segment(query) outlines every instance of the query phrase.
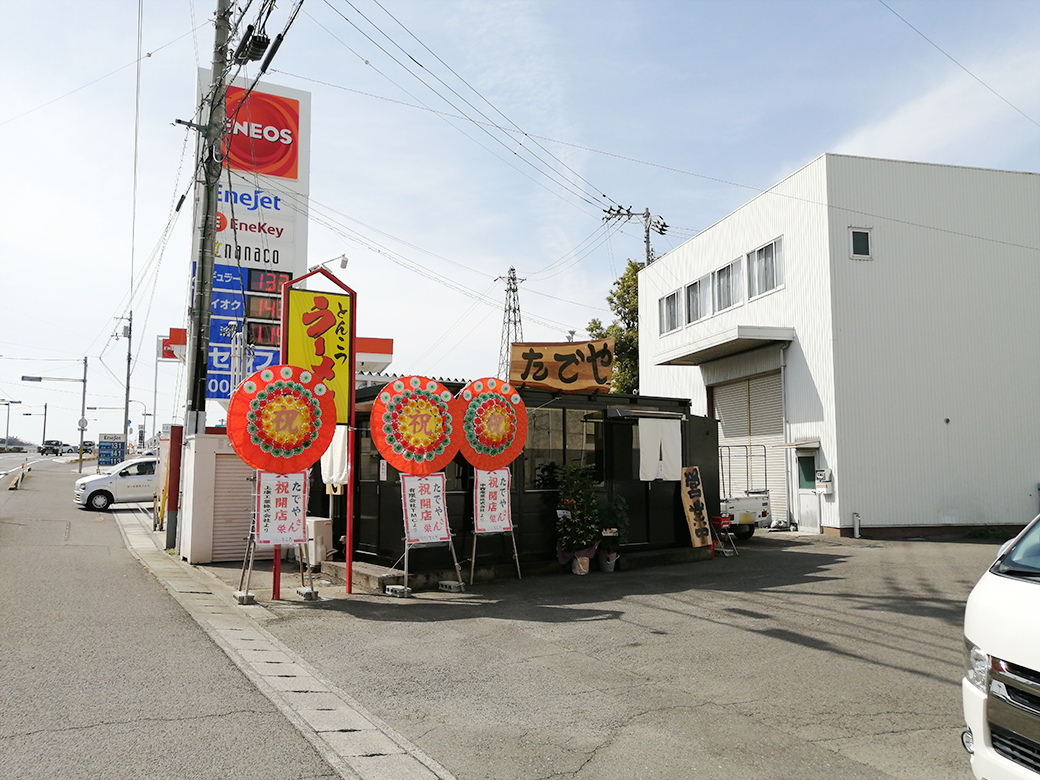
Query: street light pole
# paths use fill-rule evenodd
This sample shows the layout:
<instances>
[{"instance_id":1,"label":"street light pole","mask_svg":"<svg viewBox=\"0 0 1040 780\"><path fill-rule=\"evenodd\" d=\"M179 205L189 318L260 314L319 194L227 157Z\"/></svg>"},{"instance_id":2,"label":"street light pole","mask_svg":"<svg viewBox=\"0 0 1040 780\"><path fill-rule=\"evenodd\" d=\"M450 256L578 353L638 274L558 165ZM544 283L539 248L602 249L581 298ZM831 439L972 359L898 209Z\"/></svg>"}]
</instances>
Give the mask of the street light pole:
<instances>
[{"instance_id":1,"label":"street light pole","mask_svg":"<svg viewBox=\"0 0 1040 780\"><path fill-rule=\"evenodd\" d=\"M87 373L88 359L84 356L83 361L84 370L82 379L76 378L25 376L20 377L22 381L39 382L45 381L78 382L82 382L81 410L80 431L80 444L79 473L82 473L82 459L83 436L85 428L86 395L87 385ZM44 404L44 426L43 441L46 442L46 418L47 404Z\"/></svg>"},{"instance_id":2,"label":"street light pole","mask_svg":"<svg viewBox=\"0 0 1040 780\"><path fill-rule=\"evenodd\" d=\"M10 404L20 404L22 401L17 401L4 399L0 399L0 404L7 406L6 424L6 428L4 440L4 451L7 451L9 444L10 414Z\"/></svg>"},{"instance_id":3,"label":"street light pole","mask_svg":"<svg viewBox=\"0 0 1040 780\"><path fill-rule=\"evenodd\" d=\"M46 440L46 431L47 409L47 403L44 403L43 406L44 410L42 414L43 418L43 430L41 442L41 450L43 445ZM23 413L23 416L40 416L39 413Z\"/></svg>"}]
</instances>

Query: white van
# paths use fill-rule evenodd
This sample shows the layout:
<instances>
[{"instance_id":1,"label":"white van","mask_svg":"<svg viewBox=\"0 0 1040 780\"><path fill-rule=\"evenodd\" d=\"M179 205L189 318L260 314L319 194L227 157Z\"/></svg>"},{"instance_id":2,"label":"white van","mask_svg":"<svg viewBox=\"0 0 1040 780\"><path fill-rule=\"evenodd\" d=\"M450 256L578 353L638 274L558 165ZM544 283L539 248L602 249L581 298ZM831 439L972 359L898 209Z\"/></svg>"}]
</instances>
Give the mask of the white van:
<instances>
[{"instance_id":1,"label":"white van","mask_svg":"<svg viewBox=\"0 0 1040 780\"><path fill-rule=\"evenodd\" d=\"M978 780L1040 780L1040 518L1040 514L1018 536L1002 547L994 563L974 587L967 602L964 624L967 659L966 673L962 682L963 711L967 727L962 736L962 743L971 756L971 767Z\"/></svg>"}]
</instances>

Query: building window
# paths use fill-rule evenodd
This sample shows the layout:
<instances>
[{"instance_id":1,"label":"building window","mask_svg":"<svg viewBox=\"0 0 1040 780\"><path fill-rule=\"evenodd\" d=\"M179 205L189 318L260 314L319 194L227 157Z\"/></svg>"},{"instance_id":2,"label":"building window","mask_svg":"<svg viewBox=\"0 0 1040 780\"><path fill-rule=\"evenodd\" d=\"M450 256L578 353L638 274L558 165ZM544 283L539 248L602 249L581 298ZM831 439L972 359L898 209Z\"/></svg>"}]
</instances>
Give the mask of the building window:
<instances>
[{"instance_id":1,"label":"building window","mask_svg":"<svg viewBox=\"0 0 1040 780\"><path fill-rule=\"evenodd\" d=\"M719 312L742 303L741 263L739 259L713 273L715 311Z\"/></svg>"},{"instance_id":2,"label":"building window","mask_svg":"<svg viewBox=\"0 0 1040 780\"><path fill-rule=\"evenodd\" d=\"M772 242L754 251L747 254L748 276L748 299L761 295L779 287L783 285L783 267L782 240L778 238Z\"/></svg>"},{"instance_id":3,"label":"building window","mask_svg":"<svg viewBox=\"0 0 1040 780\"><path fill-rule=\"evenodd\" d=\"M659 299L659 314L660 334L664 334L678 329L680 323L679 318L679 292L677 291L663 298Z\"/></svg>"},{"instance_id":4,"label":"building window","mask_svg":"<svg viewBox=\"0 0 1040 780\"><path fill-rule=\"evenodd\" d=\"M799 455L797 459L798 466L799 486L799 490L813 490L816 486L815 474L816 466L816 460L815 455Z\"/></svg>"},{"instance_id":5,"label":"building window","mask_svg":"<svg viewBox=\"0 0 1040 780\"><path fill-rule=\"evenodd\" d=\"M710 277L706 276L686 287L686 325L708 317L711 313L711 292Z\"/></svg>"},{"instance_id":6,"label":"building window","mask_svg":"<svg viewBox=\"0 0 1040 780\"><path fill-rule=\"evenodd\" d=\"M867 260L872 259L871 233L869 229L861 228L853 228L850 230L851 238L851 258L857 260Z\"/></svg>"},{"instance_id":7,"label":"building window","mask_svg":"<svg viewBox=\"0 0 1040 780\"><path fill-rule=\"evenodd\" d=\"M550 490L558 488L559 484L558 468L565 462L564 451L564 424L563 409L529 409L527 441L523 451L524 467L524 488L528 490Z\"/></svg>"}]
</instances>

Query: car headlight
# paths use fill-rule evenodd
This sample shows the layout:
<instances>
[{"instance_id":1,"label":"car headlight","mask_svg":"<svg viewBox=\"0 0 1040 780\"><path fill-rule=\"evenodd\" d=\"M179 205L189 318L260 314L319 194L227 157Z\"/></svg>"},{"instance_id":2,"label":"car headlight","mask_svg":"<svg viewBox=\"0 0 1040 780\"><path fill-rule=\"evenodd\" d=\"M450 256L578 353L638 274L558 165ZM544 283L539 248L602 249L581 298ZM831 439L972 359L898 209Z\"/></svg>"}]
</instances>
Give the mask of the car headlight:
<instances>
[{"instance_id":1,"label":"car headlight","mask_svg":"<svg viewBox=\"0 0 1040 780\"><path fill-rule=\"evenodd\" d=\"M965 679L981 691L986 692L988 683L988 677L991 661L990 656L968 640L965 640L966 664Z\"/></svg>"}]
</instances>

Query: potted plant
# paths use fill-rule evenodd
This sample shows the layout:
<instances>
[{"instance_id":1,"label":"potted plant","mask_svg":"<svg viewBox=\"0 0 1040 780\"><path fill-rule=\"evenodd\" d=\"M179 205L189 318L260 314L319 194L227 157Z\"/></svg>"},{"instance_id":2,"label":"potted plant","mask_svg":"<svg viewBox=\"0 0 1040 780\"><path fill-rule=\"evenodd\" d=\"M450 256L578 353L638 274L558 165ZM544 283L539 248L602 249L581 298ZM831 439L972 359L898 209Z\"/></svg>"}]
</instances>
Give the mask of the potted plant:
<instances>
[{"instance_id":1,"label":"potted plant","mask_svg":"<svg viewBox=\"0 0 1040 780\"><path fill-rule=\"evenodd\" d=\"M629 526L628 503L622 496L614 496L613 499L602 499L599 504L599 515L601 524L600 537L597 554L600 571L610 572L614 571L620 546L627 542Z\"/></svg>"},{"instance_id":2,"label":"potted plant","mask_svg":"<svg viewBox=\"0 0 1040 780\"><path fill-rule=\"evenodd\" d=\"M598 504L595 495L594 467L590 465L566 464L559 469L559 482L556 529L558 558L561 564L571 563L572 571L577 574L588 574L590 559L595 553L600 531Z\"/></svg>"}]
</instances>

